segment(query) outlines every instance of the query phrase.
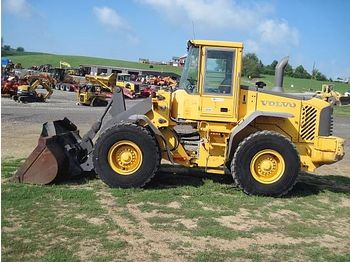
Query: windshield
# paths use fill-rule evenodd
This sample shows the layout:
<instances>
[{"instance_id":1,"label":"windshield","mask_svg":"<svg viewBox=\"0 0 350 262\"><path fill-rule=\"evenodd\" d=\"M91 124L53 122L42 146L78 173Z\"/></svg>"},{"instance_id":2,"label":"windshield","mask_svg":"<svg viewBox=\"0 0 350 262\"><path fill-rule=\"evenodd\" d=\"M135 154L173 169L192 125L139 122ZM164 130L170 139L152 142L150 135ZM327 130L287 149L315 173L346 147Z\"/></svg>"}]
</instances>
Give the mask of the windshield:
<instances>
[{"instance_id":1,"label":"windshield","mask_svg":"<svg viewBox=\"0 0 350 262\"><path fill-rule=\"evenodd\" d=\"M197 47L192 46L189 50L186 60L182 75L180 81L179 85L179 89L183 89L190 93L198 93L198 84L197 86L198 78L198 74L199 52L199 48Z\"/></svg>"},{"instance_id":2,"label":"windshield","mask_svg":"<svg viewBox=\"0 0 350 262\"><path fill-rule=\"evenodd\" d=\"M124 77L124 81L130 81L130 75L125 75Z\"/></svg>"}]
</instances>

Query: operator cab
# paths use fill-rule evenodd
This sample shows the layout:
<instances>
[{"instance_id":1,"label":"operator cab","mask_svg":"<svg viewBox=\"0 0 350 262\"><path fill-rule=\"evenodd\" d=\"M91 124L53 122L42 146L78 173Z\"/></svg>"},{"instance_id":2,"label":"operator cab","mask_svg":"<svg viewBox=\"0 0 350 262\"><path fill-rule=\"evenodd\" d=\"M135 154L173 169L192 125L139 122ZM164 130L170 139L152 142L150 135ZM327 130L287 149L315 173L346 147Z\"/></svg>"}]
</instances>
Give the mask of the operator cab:
<instances>
[{"instance_id":1,"label":"operator cab","mask_svg":"<svg viewBox=\"0 0 350 262\"><path fill-rule=\"evenodd\" d=\"M176 91L174 95L175 106L172 112L172 116L176 118L191 119L196 120L200 119L212 121L212 120L230 122L235 122L237 119L237 105L239 94L239 89L241 66L241 60L243 45L242 43L238 43L215 41L192 40L188 42L188 54L179 85L179 90Z\"/></svg>"}]
</instances>

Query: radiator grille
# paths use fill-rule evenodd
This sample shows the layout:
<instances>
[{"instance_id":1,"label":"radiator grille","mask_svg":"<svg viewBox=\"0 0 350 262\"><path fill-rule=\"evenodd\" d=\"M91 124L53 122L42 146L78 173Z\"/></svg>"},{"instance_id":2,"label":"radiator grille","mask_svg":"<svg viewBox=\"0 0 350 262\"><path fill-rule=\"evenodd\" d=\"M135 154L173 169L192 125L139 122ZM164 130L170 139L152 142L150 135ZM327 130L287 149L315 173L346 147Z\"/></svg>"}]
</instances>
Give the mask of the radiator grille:
<instances>
[{"instance_id":1,"label":"radiator grille","mask_svg":"<svg viewBox=\"0 0 350 262\"><path fill-rule=\"evenodd\" d=\"M330 117L330 135L333 135L333 120L334 122L333 117L333 113Z\"/></svg>"},{"instance_id":2,"label":"radiator grille","mask_svg":"<svg viewBox=\"0 0 350 262\"><path fill-rule=\"evenodd\" d=\"M301 124L300 135L303 140L311 141L314 140L315 136L316 127L317 119L317 109L311 106L306 105L302 109L302 115Z\"/></svg>"}]
</instances>

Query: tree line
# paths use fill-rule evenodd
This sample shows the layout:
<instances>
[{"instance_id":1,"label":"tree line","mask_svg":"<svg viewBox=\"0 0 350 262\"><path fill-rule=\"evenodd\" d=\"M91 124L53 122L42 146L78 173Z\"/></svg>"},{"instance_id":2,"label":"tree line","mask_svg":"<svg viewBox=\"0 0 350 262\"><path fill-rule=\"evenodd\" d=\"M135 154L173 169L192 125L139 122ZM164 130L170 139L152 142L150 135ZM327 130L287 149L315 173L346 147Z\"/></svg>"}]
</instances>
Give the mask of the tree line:
<instances>
[{"instance_id":1,"label":"tree line","mask_svg":"<svg viewBox=\"0 0 350 262\"><path fill-rule=\"evenodd\" d=\"M252 53L246 53L243 58L243 65L242 74L250 78L254 78L259 77L263 74L270 75L275 75L275 68L279 61L274 60L270 65L264 65L260 59L258 58L256 54ZM332 81L332 79L327 79L327 77L317 69L315 67L310 74L301 64L294 69L291 65L287 64L284 71L284 75L296 78L311 79L322 81L328 81L328 80Z\"/></svg>"}]
</instances>

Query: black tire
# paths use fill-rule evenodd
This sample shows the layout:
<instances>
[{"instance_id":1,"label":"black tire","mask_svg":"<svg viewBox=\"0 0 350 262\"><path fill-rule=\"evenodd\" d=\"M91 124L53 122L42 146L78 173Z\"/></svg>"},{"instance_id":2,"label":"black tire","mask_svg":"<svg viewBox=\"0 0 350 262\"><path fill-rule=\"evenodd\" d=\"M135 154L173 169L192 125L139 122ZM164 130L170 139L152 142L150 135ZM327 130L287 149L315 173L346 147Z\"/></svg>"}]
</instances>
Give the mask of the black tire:
<instances>
[{"instance_id":1,"label":"black tire","mask_svg":"<svg viewBox=\"0 0 350 262\"><path fill-rule=\"evenodd\" d=\"M280 134L272 131L261 131L252 134L242 141L235 152L231 165L231 172L236 183L242 188L244 192L248 194L270 196L278 197L286 194L291 190L295 183L300 169L300 160L299 155L295 147L287 138ZM284 162L284 169L281 169L281 172L276 171L276 177L267 182L262 177L263 182L256 178L258 172L255 173L255 178L252 172L251 167L255 170L256 166L254 164L259 154L263 154L265 157L270 156L268 152L277 152ZM271 166L275 169L275 164Z\"/></svg>"},{"instance_id":2,"label":"black tire","mask_svg":"<svg viewBox=\"0 0 350 262\"><path fill-rule=\"evenodd\" d=\"M94 167L95 171L99 176L101 180L111 187L119 187L123 188L138 187L143 187L152 179L159 167L160 159L160 152L156 141L150 132L146 128L129 123L125 123L110 128L103 132L96 142L93 154ZM118 173L115 171L109 163L108 156L110 149L119 142L124 140L136 144L142 152L142 160L139 168L132 173L127 175Z\"/></svg>"},{"instance_id":3,"label":"black tire","mask_svg":"<svg viewBox=\"0 0 350 262\"><path fill-rule=\"evenodd\" d=\"M91 107L95 107L97 105L95 103L97 102L97 98L95 97L91 100L90 105Z\"/></svg>"}]
</instances>

